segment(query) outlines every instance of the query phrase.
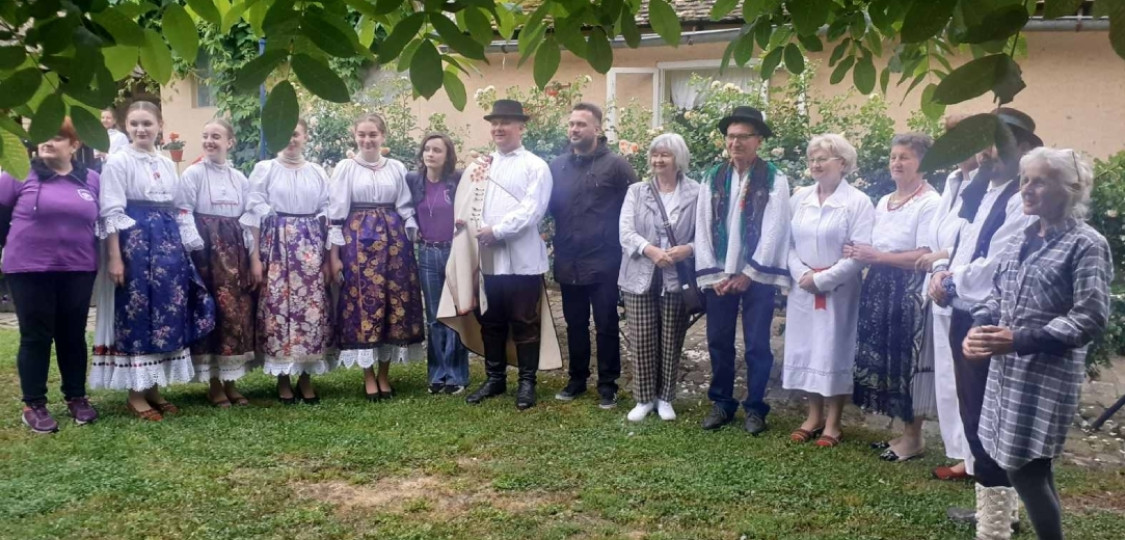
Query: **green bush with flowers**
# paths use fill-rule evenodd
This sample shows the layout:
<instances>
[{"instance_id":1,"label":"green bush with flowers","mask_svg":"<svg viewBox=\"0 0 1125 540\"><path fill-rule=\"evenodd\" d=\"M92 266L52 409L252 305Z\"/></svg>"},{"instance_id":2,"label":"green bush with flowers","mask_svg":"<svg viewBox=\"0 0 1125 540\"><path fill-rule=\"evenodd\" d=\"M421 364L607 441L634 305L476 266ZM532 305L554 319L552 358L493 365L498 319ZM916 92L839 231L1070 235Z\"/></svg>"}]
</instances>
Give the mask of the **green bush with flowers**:
<instances>
[{"instance_id":1,"label":"green bush with flowers","mask_svg":"<svg viewBox=\"0 0 1125 540\"><path fill-rule=\"evenodd\" d=\"M1114 269L1115 277L1110 308L1110 321L1106 331L1090 348L1087 359L1088 372L1095 373L1100 366L1108 366L1114 355L1125 356L1125 215L1125 162L1125 150L1103 160L1094 160L1094 179L1088 223L1102 234L1108 241L1115 264Z\"/></svg>"},{"instance_id":2,"label":"green bush with flowers","mask_svg":"<svg viewBox=\"0 0 1125 540\"><path fill-rule=\"evenodd\" d=\"M529 151L549 162L555 157L565 152L569 143L566 131L567 121L573 106L582 100L582 93L591 80L590 76L582 76L569 83L550 82L543 90L533 86L529 88L514 86L506 88L502 97L494 86L490 85L475 91L473 95L474 101L485 114L491 111L493 103L498 99L511 99L521 102L529 119L526 123L523 138L523 145ZM490 150L486 147L473 149L481 154Z\"/></svg>"}]
</instances>

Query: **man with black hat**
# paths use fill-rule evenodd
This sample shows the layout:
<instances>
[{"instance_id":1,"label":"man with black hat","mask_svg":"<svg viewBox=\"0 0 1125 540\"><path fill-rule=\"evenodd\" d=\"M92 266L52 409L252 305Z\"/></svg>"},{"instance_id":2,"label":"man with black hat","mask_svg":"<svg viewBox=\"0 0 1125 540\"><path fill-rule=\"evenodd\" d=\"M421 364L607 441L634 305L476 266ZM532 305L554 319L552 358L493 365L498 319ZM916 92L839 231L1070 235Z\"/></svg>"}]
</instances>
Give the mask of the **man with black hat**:
<instances>
[{"instance_id":1,"label":"man with black hat","mask_svg":"<svg viewBox=\"0 0 1125 540\"><path fill-rule=\"evenodd\" d=\"M960 412L966 436L973 458L977 500L977 511L952 509L949 514L953 519L977 521L977 539L1010 539L1012 524L1018 520L1018 499L1006 472L991 458L981 445L978 429L991 360L968 360L964 357L962 343L974 324L970 311L976 304L984 302L992 292L994 275L1006 246L1036 218L1023 214L1018 179L1020 158L1032 149L1043 145L1042 140L1034 133L1035 124L1030 116L1014 108L1002 107L992 111L1014 136L1008 148L991 147L977 154L979 165L977 176L962 190L962 205L959 216L969 223L961 229L947 268L936 266L929 285L929 296L939 305L952 307L949 338L952 351Z\"/></svg>"},{"instance_id":2,"label":"man with black hat","mask_svg":"<svg viewBox=\"0 0 1125 540\"><path fill-rule=\"evenodd\" d=\"M617 403L617 380L621 370L617 280L621 262L619 223L621 208L630 185L637 181L636 173L624 158L610 151L602 134L602 110L595 105L583 102L575 105L568 120L567 132L570 144L567 152L557 157L550 163L553 185L549 210L555 221L554 250L554 279L560 284L569 353L569 381L565 388L556 395L556 399L569 402L585 392L590 372L591 347L589 327L592 310L596 333L599 407L613 409Z\"/></svg>"},{"instance_id":3,"label":"man with black hat","mask_svg":"<svg viewBox=\"0 0 1125 540\"><path fill-rule=\"evenodd\" d=\"M539 365L542 277L548 269L546 247L537 226L546 213L552 188L552 178L547 163L524 148L522 138L527 118L519 101L501 99L494 103L492 113L484 117L491 125L491 136L498 149L484 160L487 165L473 169L481 172L469 175L469 182L487 182L477 236L480 247L480 271L483 281L484 297L477 312L485 354L487 381L466 399L470 403L478 403L486 398L502 394L506 391L506 345L510 331L516 348L519 377L517 407L522 410L534 406L536 375Z\"/></svg>"},{"instance_id":4,"label":"man with black hat","mask_svg":"<svg viewBox=\"0 0 1125 540\"><path fill-rule=\"evenodd\" d=\"M729 160L711 169L702 180L696 216L695 254L698 284L706 293L707 338L712 368L712 380L708 395L714 406L701 425L706 430L717 429L733 421L739 404L733 397L735 370L735 339L736 323L741 313L747 370L747 397L741 404L746 410L745 429L755 436L768 428L765 420L770 408L763 400L773 363L770 341L770 331L777 288L789 286L786 258L789 245L789 188L786 176L772 165L758 158L758 148L772 133L761 112L753 107L739 105L717 125L725 138Z\"/></svg>"}]
</instances>

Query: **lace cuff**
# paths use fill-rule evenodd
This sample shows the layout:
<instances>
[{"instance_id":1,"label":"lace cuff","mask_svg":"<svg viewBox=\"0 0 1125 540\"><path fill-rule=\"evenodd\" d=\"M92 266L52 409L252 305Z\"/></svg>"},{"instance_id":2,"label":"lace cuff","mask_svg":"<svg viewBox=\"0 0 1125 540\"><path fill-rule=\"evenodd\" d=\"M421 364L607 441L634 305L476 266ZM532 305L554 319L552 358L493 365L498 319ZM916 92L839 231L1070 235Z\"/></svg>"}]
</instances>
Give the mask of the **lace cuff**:
<instances>
[{"instance_id":1,"label":"lace cuff","mask_svg":"<svg viewBox=\"0 0 1125 540\"><path fill-rule=\"evenodd\" d=\"M343 246L345 245L345 240L342 233L342 228L339 226L330 226L328 232L328 245Z\"/></svg>"},{"instance_id":2,"label":"lace cuff","mask_svg":"<svg viewBox=\"0 0 1125 540\"><path fill-rule=\"evenodd\" d=\"M133 227L137 223L133 219L123 213L115 214L99 219L100 227L96 227L96 231L101 239L105 239L110 235Z\"/></svg>"},{"instance_id":3,"label":"lace cuff","mask_svg":"<svg viewBox=\"0 0 1125 540\"><path fill-rule=\"evenodd\" d=\"M191 213L183 212L177 215L177 221L182 243L188 251L195 251L204 249L204 243L195 225L194 220Z\"/></svg>"}]
</instances>

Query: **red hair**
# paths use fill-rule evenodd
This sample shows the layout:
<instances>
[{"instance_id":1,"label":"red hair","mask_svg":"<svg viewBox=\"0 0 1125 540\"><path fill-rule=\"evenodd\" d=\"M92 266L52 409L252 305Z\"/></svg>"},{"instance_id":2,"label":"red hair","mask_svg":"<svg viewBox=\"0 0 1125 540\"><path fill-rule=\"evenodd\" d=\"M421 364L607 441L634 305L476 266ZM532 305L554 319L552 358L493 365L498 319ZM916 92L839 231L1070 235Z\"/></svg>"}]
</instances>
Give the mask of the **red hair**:
<instances>
[{"instance_id":1,"label":"red hair","mask_svg":"<svg viewBox=\"0 0 1125 540\"><path fill-rule=\"evenodd\" d=\"M78 135L70 117L65 117L58 132L58 136L67 138L72 144L77 146L80 142Z\"/></svg>"}]
</instances>

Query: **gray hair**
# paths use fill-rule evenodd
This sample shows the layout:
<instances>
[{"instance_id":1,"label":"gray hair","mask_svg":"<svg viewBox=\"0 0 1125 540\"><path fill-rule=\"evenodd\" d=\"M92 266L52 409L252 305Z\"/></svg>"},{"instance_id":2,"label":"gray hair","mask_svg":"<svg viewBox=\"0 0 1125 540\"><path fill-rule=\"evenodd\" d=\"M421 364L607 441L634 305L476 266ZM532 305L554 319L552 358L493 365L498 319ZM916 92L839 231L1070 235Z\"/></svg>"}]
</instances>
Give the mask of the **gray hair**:
<instances>
[{"instance_id":1,"label":"gray hair","mask_svg":"<svg viewBox=\"0 0 1125 540\"><path fill-rule=\"evenodd\" d=\"M1088 215L1090 198L1093 185L1093 170L1089 161L1071 149L1056 149L1048 147L1039 147L1030 151L1020 159L1021 181L1025 169L1035 164L1044 164L1047 168L1051 179L1056 181L1069 193L1066 216L1082 220Z\"/></svg>"},{"instance_id":2,"label":"gray hair","mask_svg":"<svg viewBox=\"0 0 1125 540\"><path fill-rule=\"evenodd\" d=\"M842 136L837 134L828 133L814 136L807 145L807 155L811 155L814 150L823 150L832 157L837 157L841 159L843 163L843 175L848 175L857 170L857 152L854 146Z\"/></svg>"},{"instance_id":3,"label":"gray hair","mask_svg":"<svg viewBox=\"0 0 1125 540\"><path fill-rule=\"evenodd\" d=\"M681 135L674 133L664 133L654 138L649 149L649 154L658 149L666 149L672 153L677 170L682 174L686 175L690 164L690 152L686 143Z\"/></svg>"},{"instance_id":4,"label":"gray hair","mask_svg":"<svg viewBox=\"0 0 1125 540\"><path fill-rule=\"evenodd\" d=\"M891 142L891 146L904 146L910 148L915 154L919 161L923 160L926 154L933 144L933 138L926 134L922 133L913 132L894 135Z\"/></svg>"}]
</instances>

